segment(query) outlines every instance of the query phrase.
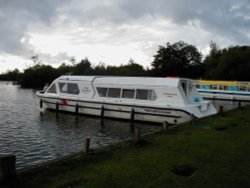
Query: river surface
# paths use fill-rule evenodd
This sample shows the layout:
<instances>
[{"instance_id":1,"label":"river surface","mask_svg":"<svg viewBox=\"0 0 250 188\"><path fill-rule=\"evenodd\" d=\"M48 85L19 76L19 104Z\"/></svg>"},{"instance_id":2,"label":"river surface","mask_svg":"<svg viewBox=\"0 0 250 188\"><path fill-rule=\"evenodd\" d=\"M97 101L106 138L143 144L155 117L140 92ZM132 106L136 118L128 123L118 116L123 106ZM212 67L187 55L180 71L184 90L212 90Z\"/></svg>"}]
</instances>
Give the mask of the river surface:
<instances>
[{"instance_id":1,"label":"river surface","mask_svg":"<svg viewBox=\"0 0 250 188\"><path fill-rule=\"evenodd\" d=\"M91 148L97 148L130 139L134 135L129 122L105 119L102 122L100 118L96 118L63 113L58 113L46 111L42 114L40 112L38 99L35 95L35 91L30 89L23 89L9 82L0 82L0 154L11 153L16 155L16 165L18 170L35 164L39 164L54 159L69 155L83 150L84 144L86 138L91 138ZM162 127L148 124L134 124L134 127L140 129L142 135L149 134L159 131Z\"/></svg>"},{"instance_id":2,"label":"river surface","mask_svg":"<svg viewBox=\"0 0 250 188\"><path fill-rule=\"evenodd\" d=\"M85 138L91 138L91 148L98 148L133 138L133 133L130 122L106 119L102 122L100 118L96 118L83 116L77 116L72 114L58 113L46 111L42 114L40 112L38 99L35 95L35 91L30 89L23 89L9 82L0 82L0 154L11 153L16 155L16 163L17 169L20 169L45 162L75 153L83 150ZM134 124L134 128L140 128L142 135L154 133L161 130L161 126L152 125L143 123L145 124ZM229 109L237 107L238 103L221 101L214 101L217 107L221 105L225 106L225 109Z\"/></svg>"}]
</instances>

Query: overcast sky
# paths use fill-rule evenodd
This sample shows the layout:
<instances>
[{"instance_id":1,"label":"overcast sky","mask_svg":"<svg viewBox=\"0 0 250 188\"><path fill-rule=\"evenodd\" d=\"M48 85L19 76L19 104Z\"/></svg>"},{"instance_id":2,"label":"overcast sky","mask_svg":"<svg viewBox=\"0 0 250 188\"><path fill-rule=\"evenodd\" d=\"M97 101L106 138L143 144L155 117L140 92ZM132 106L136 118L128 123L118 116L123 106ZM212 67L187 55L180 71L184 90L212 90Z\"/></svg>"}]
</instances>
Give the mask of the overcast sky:
<instances>
[{"instance_id":1,"label":"overcast sky","mask_svg":"<svg viewBox=\"0 0 250 188\"><path fill-rule=\"evenodd\" d=\"M109 65L127 64L130 58L141 65L150 67L153 57L157 50L159 45L164 45L168 42L173 43L182 40L197 47L204 55L208 52L209 42L214 41L222 48L228 47L232 45L250 45L250 0L211 0L207 1L201 0L0 0L0 73L9 70L17 68L21 71L28 66L32 65L31 56L38 54L41 61L56 67L63 62L69 63L69 58L73 56L79 61L87 57L93 65L98 65L99 61Z\"/></svg>"}]
</instances>

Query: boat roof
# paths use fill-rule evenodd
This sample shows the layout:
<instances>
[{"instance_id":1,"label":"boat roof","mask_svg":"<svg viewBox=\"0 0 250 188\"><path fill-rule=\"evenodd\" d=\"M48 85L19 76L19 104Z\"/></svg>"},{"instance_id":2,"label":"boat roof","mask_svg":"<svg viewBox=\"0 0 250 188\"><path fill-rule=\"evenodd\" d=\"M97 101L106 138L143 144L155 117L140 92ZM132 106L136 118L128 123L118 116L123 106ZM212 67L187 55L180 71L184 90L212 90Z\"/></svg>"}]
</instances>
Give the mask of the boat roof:
<instances>
[{"instance_id":1,"label":"boat roof","mask_svg":"<svg viewBox=\"0 0 250 188\"><path fill-rule=\"evenodd\" d=\"M81 81L90 82L94 80L97 76L77 76L65 75L64 76L60 76L60 77L56 79L58 80L73 81Z\"/></svg>"},{"instance_id":2,"label":"boat roof","mask_svg":"<svg viewBox=\"0 0 250 188\"><path fill-rule=\"evenodd\" d=\"M168 78L150 77L136 77L108 76L62 76L57 79L58 80L73 81L94 82L94 84L107 85L131 85L158 86L166 85L172 87L177 87L181 79L182 80L186 80L188 79L176 78L172 78L166 77Z\"/></svg>"}]
</instances>

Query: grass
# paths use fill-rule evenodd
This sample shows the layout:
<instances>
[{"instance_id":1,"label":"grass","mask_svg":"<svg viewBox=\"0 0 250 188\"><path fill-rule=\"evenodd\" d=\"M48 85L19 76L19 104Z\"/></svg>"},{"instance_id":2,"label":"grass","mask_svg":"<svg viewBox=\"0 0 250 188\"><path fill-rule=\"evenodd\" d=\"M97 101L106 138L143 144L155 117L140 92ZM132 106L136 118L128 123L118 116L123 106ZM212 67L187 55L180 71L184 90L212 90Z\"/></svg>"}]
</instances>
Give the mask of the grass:
<instances>
[{"instance_id":1,"label":"grass","mask_svg":"<svg viewBox=\"0 0 250 188\"><path fill-rule=\"evenodd\" d=\"M150 136L145 137L139 142L131 141L103 148L96 151L88 156L83 155L25 172L19 173L17 179L5 188L13 187L28 188L51 188L78 188L82 187L87 188L134 188L132 187L141 188L166 188L184 188L188 187L197 188L224 188L250 188L250 106L242 108L224 113L224 114L206 118L199 121L195 127L188 123L176 128L167 130Z\"/></svg>"}]
</instances>

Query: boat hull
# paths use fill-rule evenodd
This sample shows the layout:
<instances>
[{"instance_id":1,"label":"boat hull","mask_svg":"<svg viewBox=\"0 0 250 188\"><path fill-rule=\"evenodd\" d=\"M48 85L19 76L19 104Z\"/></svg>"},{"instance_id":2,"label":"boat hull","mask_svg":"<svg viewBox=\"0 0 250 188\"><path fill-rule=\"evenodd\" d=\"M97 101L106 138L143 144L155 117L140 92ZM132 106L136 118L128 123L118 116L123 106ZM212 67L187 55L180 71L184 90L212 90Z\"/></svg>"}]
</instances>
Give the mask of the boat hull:
<instances>
[{"instance_id":1,"label":"boat hull","mask_svg":"<svg viewBox=\"0 0 250 188\"><path fill-rule=\"evenodd\" d=\"M208 91L198 90L201 96L205 99L212 99L233 100L246 101L250 101L250 92L244 93L240 93L224 92L212 91Z\"/></svg>"},{"instance_id":2,"label":"boat hull","mask_svg":"<svg viewBox=\"0 0 250 188\"><path fill-rule=\"evenodd\" d=\"M111 118L115 118L134 121L142 121L160 123L166 122L170 124L177 124L187 122L191 120L193 116L188 112L183 109L162 108L158 107L138 105L103 102L99 101L94 101L80 100L60 98L56 98L40 97L40 103L41 107L58 111L71 112L71 113L87 115L96 116L104 118L106 117Z\"/></svg>"}]
</instances>

